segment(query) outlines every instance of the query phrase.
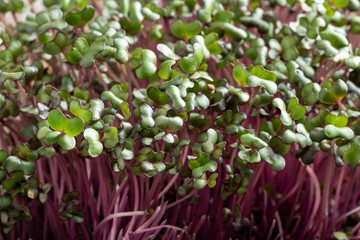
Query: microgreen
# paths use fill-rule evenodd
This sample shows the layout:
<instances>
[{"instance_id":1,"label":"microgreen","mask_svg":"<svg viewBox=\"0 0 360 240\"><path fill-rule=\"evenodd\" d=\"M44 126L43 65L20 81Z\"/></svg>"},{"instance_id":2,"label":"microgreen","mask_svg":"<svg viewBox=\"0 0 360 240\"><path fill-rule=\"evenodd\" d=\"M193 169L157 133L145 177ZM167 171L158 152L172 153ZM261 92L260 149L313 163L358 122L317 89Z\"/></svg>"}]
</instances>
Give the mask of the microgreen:
<instances>
[{"instance_id":1,"label":"microgreen","mask_svg":"<svg viewBox=\"0 0 360 240\"><path fill-rule=\"evenodd\" d=\"M356 238L360 233L355 214L358 210L358 166L360 162L360 80L360 52L356 35L360 34L359 2L355 0L297 1L292 0L260 1L193 1L82 0L0 1L0 215L0 239L34 238L91 239L205 238L220 239L270 239L274 238L305 239Z\"/></svg>"}]
</instances>

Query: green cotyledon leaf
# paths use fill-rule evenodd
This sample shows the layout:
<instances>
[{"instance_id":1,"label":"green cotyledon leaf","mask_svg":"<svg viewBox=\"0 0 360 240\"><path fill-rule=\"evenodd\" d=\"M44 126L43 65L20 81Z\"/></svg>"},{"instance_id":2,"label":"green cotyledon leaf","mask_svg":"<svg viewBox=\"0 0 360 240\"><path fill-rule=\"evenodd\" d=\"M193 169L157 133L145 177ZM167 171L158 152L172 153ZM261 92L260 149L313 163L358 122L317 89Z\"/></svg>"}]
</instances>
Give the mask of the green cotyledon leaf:
<instances>
[{"instance_id":1,"label":"green cotyledon leaf","mask_svg":"<svg viewBox=\"0 0 360 240\"><path fill-rule=\"evenodd\" d=\"M279 171L285 168L285 160L281 155L277 154L275 154L270 146L268 146L259 150L260 155L261 159L262 159L269 163L275 171Z\"/></svg>"},{"instance_id":2,"label":"green cotyledon leaf","mask_svg":"<svg viewBox=\"0 0 360 240\"><path fill-rule=\"evenodd\" d=\"M101 142L99 140L100 137L97 131L91 128L87 128L84 132L84 138L88 141L89 145L88 151L90 156L92 157L96 157L101 154L103 150L103 146Z\"/></svg>"},{"instance_id":3,"label":"green cotyledon leaf","mask_svg":"<svg viewBox=\"0 0 360 240\"><path fill-rule=\"evenodd\" d=\"M118 135L117 137L118 131L118 129L117 128L112 126L113 127L110 127L108 131L105 132L102 140L104 141L104 144L106 148L111 148L115 147L118 141Z\"/></svg>"},{"instance_id":4,"label":"green cotyledon leaf","mask_svg":"<svg viewBox=\"0 0 360 240\"><path fill-rule=\"evenodd\" d=\"M233 75L236 81L245 87L261 87L265 88L268 93L272 95L274 95L277 91L276 79L276 75L273 72L266 70L261 66L256 66L252 68L251 72L247 72L243 66L241 65L243 64L239 64L234 67L233 71Z\"/></svg>"},{"instance_id":5,"label":"green cotyledon leaf","mask_svg":"<svg viewBox=\"0 0 360 240\"><path fill-rule=\"evenodd\" d=\"M152 76L157 70L157 59L155 54L151 50L145 49L142 52L141 59L141 63L139 67L135 70L136 76L141 79L146 79Z\"/></svg>"},{"instance_id":6,"label":"green cotyledon leaf","mask_svg":"<svg viewBox=\"0 0 360 240\"><path fill-rule=\"evenodd\" d=\"M84 121L80 118L75 118L69 119L65 117L61 111L56 109L57 110L53 110L49 113L48 120L49 124L51 128L57 131L65 133L67 135L72 136L76 136L80 134L83 131L84 127Z\"/></svg>"},{"instance_id":7,"label":"green cotyledon leaf","mask_svg":"<svg viewBox=\"0 0 360 240\"><path fill-rule=\"evenodd\" d=\"M179 63L180 68L185 72L190 73L194 72L200 65L203 60L204 55L202 46L198 43L195 43L193 46L194 52L188 56L181 59Z\"/></svg>"},{"instance_id":8,"label":"green cotyledon leaf","mask_svg":"<svg viewBox=\"0 0 360 240\"><path fill-rule=\"evenodd\" d=\"M288 126L292 124L292 120L286 109L286 105L285 104L281 98L274 98L272 102L275 107L279 108L281 112L280 119L282 123L286 126Z\"/></svg>"},{"instance_id":9,"label":"green cotyledon leaf","mask_svg":"<svg viewBox=\"0 0 360 240\"><path fill-rule=\"evenodd\" d=\"M35 170L35 166L34 162L28 162L21 159L15 156L9 156L5 161L4 163L4 167L7 172L12 173L18 171L20 171L27 175L29 175L33 174Z\"/></svg>"},{"instance_id":10,"label":"green cotyledon leaf","mask_svg":"<svg viewBox=\"0 0 360 240\"><path fill-rule=\"evenodd\" d=\"M39 34L42 34L46 32L51 29L55 29L62 30L66 28L67 27L67 23L62 19L63 15L63 12L58 8L53 8L46 12L43 12L36 15L36 21L39 25L38 30L37 30Z\"/></svg>"},{"instance_id":11,"label":"green cotyledon leaf","mask_svg":"<svg viewBox=\"0 0 360 240\"><path fill-rule=\"evenodd\" d=\"M319 93L319 100L324 103L327 104L332 104L336 103L337 100L340 101L345 97L348 91L348 89L347 84L342 80L340 79L333 83L328 82L325 87L325 85L324 86ZM330 85L330 87L326 87L328 85Z\"/></svg>"},{"instance_id":12,"label":"green cotyledon leaf","mask_svg":"<svg viewBox=\"0 0 360 240\"><path fill-rule=\"evenodd\" d=\"M70 150L74 148L76 144L76 141L74 137L72 136L68 136L70 135L63 134L58 137L57 142L64 150Z\"/></svg>"},{"instance_id":13,"label":"green cotyledon leaf","mask_svg":"<svg viewBox=\"0 0 360 240\"><path fill-rule=\"evenodd\" d=\"M351 141L351 148L344 153L343 156L344 160L350 164L350 166L354 167L360 164L360 136L355 136Z\"/></svg>"},{"instance_id":14,"label":"green cotyledon leaf","mask_svg":"<svg viewBox=\"0 0 360 240\"><path fill-rule=\"evenodd\" d=\"M241 135L241 137L240 139L242 144L247 147L253 147L259 149L266 147L268 144L261 139L257 137L252 134L248 133Z\"/></svg>"},{"instance_id":15,"label":"green cotyledon leaf","mask_svg":"<svg viewBox=\"0 0 360 240\"><path fill-rule=\"evenodd\" d=\"M291 98L289 102L287 107L287 111L288 111L290 115L293 120L298 120L302 118L305 114L306 113L306 109L305 107L298 104L296 98Z\"/></svg>"},{"instance_id":16,"label":"green cotyledon leaf","mask_svg":"<svg viewBox=\"0 0 360 240\"><path fill-rule=\"evenodd\" d=\"M157 118L156 116L155 123L156 125L160 130L174 132L178 131L183 125L183 120L179 117L174 117L158 116Z\"/></svg>"},{"instance_id":17,"label":"green cotyledon leaf","mask_svg":"<svg viewBox=\"0 0 360 240\"><path fill-rule=\"evenodd\" d=\"M68 51L66 54L66 59L71 63L76 64L80 63L80 61L82 57L85 53L86 51L89 47L89 45L86 39L81 37L76 39L73 49Z\"/></svg>"},{"instance_id":18,"label":"green cotyledon leaf","mask_svg":"<svg viewBox=\"0 0 360 240\"><path fill-rule=\"evenodd\" d=\"M174 20L176 21L172 22L170 26L171 32L173 35L179 38L183 38L190 39L195 36L199 34L201 30L201 23L198 21L191 22L187 23L185 23L180 20Z\"/></svg>"},{"instance_id":19,"label":"green cotyledon leaf","mask_svg":"<svg viewBox=\"0 0 360 240\"><path fill-rule=\"evenodd\" d=\"M84 67L88 67L86 68L92 67L95 62L95 56L101 52L104 51L105 47L105 45L103 42L99 41L94 41L86 51L84 55L81 57L80 64Z\"/></svg>"},{"instance_id":20,"label":"green cotyledon leaf","mask_svg":"<svg viewBox=\"0 0 360 240\"><path fill-rule=\"evenodd\" d=\"M170 78L172 74L172 66L177 62L174 60L167 60L163 62L159 67L158 73L159 77L166 80Z\"/></svg>"},{"instance_id":21,"label":"green cotyledon leaf","mask_svg":"<svg viewBox=\"0 0 360 240\"><path fill-rule=\"evenodd\" d=\"M328 40L335 48L339 49L348 45L349 43L348 39L342 34L338 32L331 30L327 30L320 32L321 39Z\"/></svg>"},{"instance_id":22,"label":"green cotyledon leaf","mask_svg":"<svg viewBox=\"0 0 360 240\"><path fill-rule=\"evenodd\" d=\"M324 131L325 135L330 138L342 137L347 140L350 140L354 137L354 133L352 129L348 127L337 127L331 124L326 126L325 125Z\"/></svg>"},{"instance_id":23,"label":"green cotyledon leaf","mask_svg":"<svg viewBox=\"0 0 360 240\"><path fill-rule=\"evenodd\" d=\"M86 109L83 107L81 105L79 100L73 100L70 104L70 112L75 116L79 117L83 119L85 123L91 120L93 115L91 110Z\"/></svg>"},{"instance_id":24,"label":"green cotyledon leaf","mask_svg":"<svg viewBox=\"0 0 360 240\"><path fill-rule=\"evenodd\" d=\"M164 93L159 90L158 91L155 87L151 87L147 89L147 94L149 98L157 104L162 105L164 105L168 103L170 99L168 95Z\"/></svg>"},{"instance_id":25,"label":"green cotyledon leaf","mask_svg":"<svg viewBox=\"0 0 360 240\"><path fill-rule=\"evenodd\" d=\"M90 5L88 5L82 10L78 12L70 12L66 14L65 20L68 24L74 26L74 27L78 27L84 25L92 19L94 15L95 11L94 7Z\"/></svg>"}]
</instances>

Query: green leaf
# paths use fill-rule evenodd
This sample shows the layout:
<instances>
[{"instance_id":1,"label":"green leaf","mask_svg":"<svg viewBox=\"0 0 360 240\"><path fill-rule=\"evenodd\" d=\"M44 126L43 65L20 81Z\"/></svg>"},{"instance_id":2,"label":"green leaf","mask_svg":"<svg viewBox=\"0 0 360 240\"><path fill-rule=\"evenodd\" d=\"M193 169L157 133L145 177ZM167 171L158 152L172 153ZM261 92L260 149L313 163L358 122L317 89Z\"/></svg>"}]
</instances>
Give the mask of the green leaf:
<instances>
[{"instance_id":1,"label":"green leaf","mask_svg":"<svg viewBox=\"0 0 360 240\"><path fill-rule=\"evenodd\" d=\"M272 140L269 141L269 145L272 149L275 152L273 153L279 154L283 156L287 154L290 150L290 146L288 144L284 144L278 136L276 136L270 139Z\"/></svg>"},{"instance_id":2,"label":"green leaf","mask_svg":"<svg viewBox=\"0 0 360 240\"><path fill-rule=\"evenodd\" d=\"M332 114L328 114L330 115L327 115L325 121L326 125L328 125L330 124L340 128L342 127L346 127L346 126L348 122L348 118L345 116L344 115L336 116Z\"/></svg>"},{"instance_id":3,"label":"green leaf","mask_svg":"<svg viewBox=\"0 0 360 240\"><path fill-rule=\"evenodd\" d=\"M179 63L180 68L185 72L189 73L193 73L199 67L203 60L203 58L204 56L202 47L199 43L195 43L193 46L194 52L188 56L181 59Z\"/></svg>"},{"instance_id":4,"label":"green leaf","mask_svg":"<svg viewBox=\"0 0 360 240\"><path fill-rule=\"evenodd\" d=\"M101 95L102 100L106 101L110 101L113 107L118 110L119 109L121 109L121 105L123 102L123 100L118 97L111 91L104 91Z\"/></svg>"},{"instance_id":5,"label":"green leaf","mask_svg":"<svg viewBox=\"0 0 360 240\"><path fill-rule=\"evenodd\" d=\"M174 110L178 110L185 107L186 105L185 101L181 98L181 93L178 87L172 85L167 88L166 89L166 94L169 95L172 100L172 107Z\"/></svg>"},{"instance_id":6,"label":"green leaf","mask_svg":"<svg viewBox=\"0 0 360 240\"><path fill-rule=\"evenodd\" d=\"M246 31L240 28L236 27L230 23L226 22L222 24L222 26L224 30L227 34L231 36L235 39L242 39L247 38L248 35Z\"/></svg>"},{"instance_id":7,"label":"green leaf","mask_svg":"<svg viewBox=\"0 0 360 240\"><path fill-rule=\"evenodd\" d=\"M204 5L199 12L198 15L199 20L206 23L210 23L212 19L212 13L216 5L216 1L214 0L210 0L208 1L204 1Z\"/></svg>"},{"instance_id":8,"label":"green leaf","mask_svg":"<svg viewBox=\"0 0 360 240\"><path fill-rule=\"evenodd\" d=\"M141 63L140 67L137 68L135 72L136 72L136 76L141 79L146 79L150 77L156 73L157 69L157 59L155 54L151 50L145 49L142 52L141 59Z\"/></svg>"},{"instance_id":9,"label":"green leaf","mask_svg":"<svg viewBox=\"0 0 360 240\"><path fill-rule=\"evenodd\" d=\"M265 80L254 75L252 75L247 78L247 84L251 87L261 87L265 88L265 89L268 93L272 95L276 94L277 90L277 84L271 81Z\"/></svg>"},{"instance_id":10,"label":"green leaf","mask_svg":"<svg viewBox=\"0 0 360 240\"><path fill-rule=\"evenodd\" d=\"M296 98L291 98L288 104L287 111L288 111L290 115L293 120L298 120L302 118L305 114L306 113L306 109L305 107L298 104Z\"/></svg>"},{"instance_id":11,"label":"green leaf","mask_svg":"<svg viewBox=\"0 0 360 240\"><path fill-rule=\"evenodd\" d=\"M61 199L61 202L66 203L71 201L79 197L80 196L80 192L78 190L74 190L70 192L63 195Z\"/></svg>"},{"instance_id":12,"label":"green leaf","mask_svg":"<svg viewBox=\"0 0 360 240\"><path fill-rule=\"evenodd\" d=\"M145 7L144 6L141 10L141 13L145 15L148 19L152 21L156 21L160 19L161 16L158 14L154 12L149 8Z\"/></svg>"},{"instance_id":13,"label":"green leaf","mask_svg":"<svg viewBox=\"0 0 360 240\"><path fill-rule=\"evenodd\" d=\"M55 149L52 147L46 147L44 146L38 149L37 150L37 151L39 155L43 155L47 157L48 158L50 158L54 156L55 154Z\"/></svg>"},{"instance_id":14,"label":"green leaf","mask_svg":"<svg viewBox=\"0 0 360 240\"><path fill-rule=\"evenodd\" d=\"M48 119L50 127L57 131L62 132L70 136L76 136L80 134L83 131L84 127L84 121L80 118L67 119L62 113L60 110L52 110L49 114Z\"/></svg>"},{"instance_id":15,"label":"green leaf","mask_svg":"<svg viewBox=\"0 0 360 240\"><path fill-rule=\"evenodd\" d=\"M91 99L89 105L90 103L90 109L91 109L93 114L92 116L92 120L99 120L101 118L101 114L105 107L104 103L99 99Z\"/></svg>"},{"instance_id":16,"label":"green leaf","mask_svg":"<svg viewBox=\"0 0 360 240\"><path fill-rule=\"evenodd\" d=\"M197 178L202 176L206 171L212 172L216 171L217 167L217 162L210 160L209 155L201 153L196 159L189 160L188 163L189 168L192 169L192 175Z\"/></svg>"},{"instance_id":17,"label":"green leaf","mask_svg":"<svg viewBox=\"0 0 360 240\"><path fill-rule=\"evenodd\" d=\"M304 104L307 105L311 105L317 102L318 98L318 95L321 89L320 85L316 83L308 83L310 84L306 84L302 89L302 96L304 99Z\"/></svg>"},{"instance_id":18,"label":"green leaf","mask_svg":"<svg viewBox=\"0 0 360 240\"><path fill-rule=\"evenodd\" d=\"M208 185L211 189L212 188L216 185L216 178L218 177L218 173L215 173L211 174L208 180Z\"/></svg>"},{"instance_id":19,"label":"green leaf","mask_svg":"<svg viewBox=\"0 0 360 240\"><path fill-rule=\"evenodd\" d=\"M310 132L310 136L312 140L316 142L320 142L324 140L325 139L327 139L327 137L324 132L324 128L320 127L317 127L313 128Z\"/></svg>"},{"instance_id":20,"label":"green leaf","mask_svg":"<svg viewBox=\"0 0 360 240\"><path fill-rule=\"evenodd\" d=\"M317 41L316 46L318 48L325 51L325 56L330 57L334 57L339 52L336 48L332 46L331 42L327 40L319 40L321 41Z\"/></svg>"},{"instance_id":21,"label":"green leaf","mask_svg":"<svg viewBox=\"0 0 360 240\"><path fill-rule=\"evenodd\" d=\"M35 166L34 162L28 162L24 161L19 158L15 156L10 156L5 160L4 165L4 167L8 173L12 173L18 171L20 171L27 175L29 175L33 174L35 170Z\"/></svg>"},{"instance_id":22,"label":"green leaf","mask_svg":"<svg viewBox=\"0 0 360 240\"><path fill-rule=\"evenodd\" d=\"M257 27L259 32L261 33L265 33L268 31L269 27L269 23L261 18L261 15L260 17L259 14L255 14L248 16L244 16L239 19L241 23L248 27ZM279 0L276 3L283 6L286 3L282 4L281 4Z\"/></svg>"},{"instance_id":23,"label":"green leaf","mask_svg":"<svg viewBox=\"0 0 360 240\"><path fill-rule=\"evenodd\" d=\"M333 125L330 124L330 125L325 126L324 131L325 135L330 138L342 137L347 140L351 140L354 136L354 133L352 129L348 127L337 127Z\"/></svg>"},{"instance_id":24,"label":"green leaf","mask_svg":"<svg viewBox=\"0 0 360 240\"><path fill-rule=\"evenodd\" d=\"M105 45L103 42L99 41L94 41L86 51L84 55L81 57L80 64L81 65L84 67L88 68L93 66L95 62L95 56L101 52L104 51L105 47Z\"/></svg>"},{"instance_id":25,"label":"green leaf","mask_svg":"<svg viewBox=\"0 0 360 240\"><path fill-rule=\"evenodd\" d=\"M348 45L349 43L346 37L340 33L337 32L332 30L327 30L320 32L321 39L328 40L335 48L339 49L344 47ZM340 1L345 2L346 0L345 1L339 0Z\"/></svg>"},{"instance_id":26,"label":"green leaf","mask_svg":"<svg viewBox=\"0 0 360 240\"><path fill-rule=\"evenodd\" d=\"M206 187L207 183L206 179L205 179L199 178L201 179L195 179L194 183L194 187L198 189L202 189Z\"/></svg>"},{"instance_id":27,"label":"green leaf","mask_svg":"<svg viewBox=\"0 0 360 240\"><path fill-rule=\"evenodd\" d=\"M304 136L306 140L306 145L309 146L313 144L311 137L307 129L306 129L304 124L300 123L299 122L296 126L296 131Z\"/></svg>"},{"instance_id":28,"label":"green leaf","mask_svg":"<svg viewBox=\"0 0 360 240\"><path fill-rule=\"evenodd\" d=\"M286 110L286 106L282 99L280 98L274 98L272 102L275 107L279 108L279 109L281 112L280 119L282 123L286 126L288 126L292 124L292 120L290 116Z\"/></svg>"},{"instance_id":29,"label":"green leaf","mask_svg":"<svg viewBox=\"0 0 360 240\"><path fill-rule=\"evenodd\" d=\"M173 60L166 60L160 65L158 73L159 77L165 80L169 79L172 74L172 66L177 62Z\"/></svg>"},{"instance_id":30,"label":"green leaf","mask_svg":"<svg viewBox=\"0 0 360 240\"><path fill-rule=\"evenodd\" d=\"M55 130L58 131L62 132L64 129L64 127L66 120L65 116L64 116L60 110L52 110L49 114L48 119L50 127Z\"/></svg>"},{"instance_id":31,"label":"green leaf","mask_svg":"<svg viewBox=\"0 0 360 240\"><path fill-rule=\"evenodd\" d=\"M71 63L76 64L80 63L81 60L83 56L89 47L87 40L84 38L79 37L76 40L73 50L68 51L66 54L66 59Z\"/></svg>"},{"instance_id":32,"label":"green leaf","mask_svg":"<svg viewBox=\"0 0 360 240\"><path fill-rule=\"evenodd\" d=\"M0 164L3 164L8 157L8 155L6 151L4 150L0 150Z\"/></svg>"},{"instance_id":33,"label":"green leaf","mask_svg":"<svg viewBox=\"0 0 360 240\"><path fill-rule=\"evenodd\" d=\"M193 127L197 129L201 129L207 126L210 122L210 120L205 118L205 116L201 114L197 113L190 113L190 122Z\"/></svg>"},{"instance_id":34,"label":"green leaf","mask_svg":"<svg viewBox=\"0 0 360 240\"><path fill-rule=\"evenodd\" d=\"M76 144L76 141L74 137L73 136L65 135L60 135L57 142L58 142L59 145L65 150L70 150L74 148L75 148Z\"/></svg>"},{"instance_id":35,"label":"green leaf","mask_svg":"<svg viewBox=\"0 0 360 240\"><path fill-rule=\"evenodd\" d=\"M162 105L164 105L168 103L170 99L168 95L160 91L153 87L151 87L147 89L147 94L149 98L157 104Z\"/></svg>"},{"instance_id":36,"label":"green leaf","mask_svg":"<svg viewBox=\"0 0 360 240\"><path fill-rule=\"evenodd\" d=\"M68 38L66 34L62 32L58 32L54 40L49 42L45 44L44 49L45 52L52 55L58 54L59 52L67 46Z\"/></svg>"},{"instance_id":37,"label":"green leaf","mask_svg":"<svg viewBox=\"0 0 360 240\"><path fill-rule=\"evenodd\" d=\"M346 96L348 89L347 85L344 81L339 79L330 87L328 88L323 88L319 93L319 100L324 103L328 104L332 104L336 103L336 99L340 101Z\"/></svg>"},{"instance_id":38,"label":"green leaf","mask_svg":"<svg viewBox=\"0 0 360 240\"><path fill-rule=\"evenodd\" d=\"M62 133L57 131L53 131L49 130L51 131L47 134L46 135L44 139L45 141L48 145L52 145L58 142L58 140L61 134Z\"/></svg>"},{"instance_id":39,"label":"green leaf","mask_svg":"<svg viewBox=\"0 0 360 240\"><path fill-rule=\"evenodd\" d=\"M199 136L199 141L202 142L202 150L207 153L212 153L214 151L215 145L217 141L217 133L214 129L210 128L209 130L208 128L206 135L207 135L207 139L201 140L200 138L202 135Z\"/></svg>"},{"instance_id":40,"label":"green leaf","mask_svg":"<svg viewBox=\"0 0 360 240\"><path fill-rule=\"evenodd\" d=\"M130 115L130 111L129 106L127 102L122 102L121 105L121 110L124 116L125 116L125 120L127 121L130 117L131 113Z\"/></svg>"},{"instance_id":41,"label":"green leaf","mask_svg":"<svg viewBox=\"0 0 360 240\"><path fill-rule=\"evenodd\" d=\"M169 134L164 135L163 140L166 142L171 144L174 143L175 140L173 135L169 133Z\"/></svg>"},{"instance_id":42,"label":"green leaf","mask_svg":"<svg viewBox=\"0 0 360 240\"><path fill-rule=\"evenodd\" d=\"M162 31L163 26L160 24L157 24L153 25L151 33L151 40L154 41L161 40L163 38L164 34L163 29Z\"/></svg>"},{"instance_id":43,"label":"green leaf","mask_svg":"<svg viewBox=\"0 0 360 240\"><path fill-rule=\"evenodd\" d=\"M209 34L205 37L205 45L208 49L211 54L216 55L222 53L223 49L223 47L217 42L218 36L218 34L214 32L213 32Z\"/></svg>"},{"instance_id":44,"label":"green leaf","mask_svg":"<svg viewBox=\"0 0 360 240\"><path fill-rule=\"evenodd\" d=\"M25 75L25 73L23 67L19 66L21 67L19 67L12 69L4 69L0 70L0 83L2 83L6 80L8 79L17 80L21 80Z\"/></svg>"},{"instance_id":45,"label":"green leaf","mask_svg":"<svg viewBox=\"0 0 360 240\"><path fill-rule=\"evenodd\" d=\"M202 49L203 57L206 61L207 60L210 58L210 53L208 49L207 49L205 45L205 41L203 37L204 36L198 35L194 36L191 40L191 41L193 44L197 43L201 45Z\"/></svg>"},{"instance_id":46,"label":"green leaf","mask_svg":"<svg viewBox=\"0 0 360 240\"><path fill-rule=\"evenodd\" d=\"M52 9L47 12L43 12L39 14L37 14L36 19L39 25L38 30L38 34L42 34L46 32L51 29L63 30L67 27L67 23L62 20L63 13L59 8L55 8L53 9Z\"/></svg>"},{"instance_id":47,"label":"green leaf","mask_svg":"<svg viewBox=\"0 0 360 240\"><path fill-rule=\"evenodd\" d=\"M241 159L247 161L251 163L257 163L261 161L260 155L259 152L255 151L253 151L250 149L245 149L240 151L239 150L238 157Z\"/></svg>"},{"instance_id":48,"label":"green leaf","mask_svg":"<svg viewBox=\"0 0 360 240\"><path fill-rule=\"evenodd\" d=\"M132 1L134 2L130 2L129 9L129 15L131 19L136 21L141 22L143 21L144 17L141 11L142 7L141 3L137 1Z\"/></svg>"},{"instance_id":49,"label":"green leaf","mask_svg":"<svg viewBox=\"0 0 360 240\"><path fill-rule=\"evenodd\" d=\"M195 58L193 57L186 57L182 59L179 63L180 68L184 71L190 73L194 72L196 70L197 66L197 62Z\"/></svg>"},{"instance_id":50,"label":"green leaf","mask_svg":"<svg viewBox=\"0 0 360 240\"><path fill-rule=\"evenodd\" d=\"M130 160L134 158L134 152L131 150L127 149L123 149L122 154L121 152L122 157L126 160Z\"/></svg>"},{"instance_id":51,"label":"green leaf","mask_svg":"<svg viewBox=\"0 0 360 240\"><path fill-rule=\"evenodd\" d=\"M298 54L295 47L296 41L297 40L293 37L291 36L287 36L283 38L281 42L281 46L283 51L282 56L285 61L289 61L294 60L298 57Z\"/></svg>"},{"instance_id":52,"label":"green leaf","mask_svg":"<svg viewBox=\"0 0 360 240\"><path fill-rule=\"evenodd\" d=\"M285 143L289 144L295 142L300 144L302 148L305 148L307 146L308 142L307 140L308 140L304 135L299 133L295 133L292 131L288 129L284 132L283 137L283 139Z\"/></svg>"},{"instance_id":53,"label":"green leaf","mask_svg":"<svg viewBox=\"0 0 360 240\"><path fill-rule=\"evenodd\" d=\"M352 166L354 167L360 164L360 136L355 136L351 141L351 148L347 151L345 152L343 156L344 160Z\"/></svg>"},{"instance_id":54,"label":"green leaf","mask_svg":"<svg viewBox=\"0 0 360 240\"><path fill-rule=\"evenodd\" d=\"M84 138L89 142L89 146L88 151L90 156L92 157L96 157L101 154L103 150L103 146L101 142L98 140L100 139L99 135L97 131L91 128L87 128L84 132Z\"/></svg>"},{"instance_id":55,"label":"green leaf","mask_svg":"<svg viewBox=\"0 0 360 240\"><path fill-rule=\"evenodd\" d=\"M203 109L207 109L210 104L210 102L208 98L203 94L198 94L200 95L196 95L195 100L196 104Z\"/></svg>"},{"instance_id":56,"label":"green leaf","mask_svg":"<svg viewBox=\"0 0 360 240\"><path fill-rule=\"evenodd\" d=\"M179 117L174 117L158 116L157 118L156 116L155 123L156 125L160 130L174 132L178 131L183 125L183 120Z\"/></svg>"},{"instance_id":57,"label":"green leaf","mask_svg":"<svg viewBox=\"0 0 360 240\"><path fill-rule=\"evenodd\" d=\"M172 60L180 60L180 56L176 55L167 45L163 44L158 44L157 46L157 50L163 54L163 55Z\"/></svg>"},{"instance_id":58,"label":"green leaf","mask_svg":"<svg viewBox=\"0 0 360 240\"><path fill-rule=\"evenodd\" d=\"M118 141L118 137L117 135L118 131L116 127L111 126L108 131L105 132L102 140L104 140L104 144L106 148L111 148L115 147Z\"/></svg>"},{"instance_id":59,"label":"green leaf","mask_svg":"<svg viewBox=\"0 0 360 240\"><path fill-rule=\"evenodd\" d=\"M155 170L154 166L151 162L145 161L144 160L141 164L141 168L145 171L151 171Z\"/></svg>"},{"instance_id":60,"label":"green leaf","mask_svg":"<svg viewBox=\"0 0 360 240\"><path fill-rule=\"evenodd\" d=\"M240 63L241 64L237 64L233 69L233 76L236 81L240 84L245 87L247 87L249 86L247 82L248 77L252 74L248 72L244 69L244 68L242 64Z\"/></svg>"},{"instance_id":61,"label":"green leaf","mask_svg":"<svg viewBox=\"0 0 360 240\"><path fill-rule=\"evenodd\" d=\"M95 11L93 6L89 5L90 6L86 6L82 11L78 12L70 12L66 15L65 20L68 24L74 26L74 27L78 27L84 25L92 19L94 15Z\"/></svg>"},{"instance_id":62,"label":"green leaf","mask_svg":"<svg viewBox=\"0 0 360 240\"><path fill-rule=\"evenodd\" d=\"M0 199L0 209L5 209L10 207L11 205L12 207L12 203L13 199L10 194L4 194Z\"/></svg>"},{"instance_id":63,"label":"green leaf","mask_svg":"<svg viewBox=\"0 0 360 240\"><path fill-rule=\"evenodd\" d=\"M177 21L172 22L170 26L171 32L176 37L184 39L184 38L189 39L199 34L201 30L201 23L198 21L196 21L188 23L184 23L180 20L175 20Z\"/></svg>"},{"instance_id":64,"label":"green leaf","mask_svg":"<svg viewBox=\"0 0 360 240\"><path fill-rule=\"evenodd\" d=\"M333 5L337 8L345 8L349 3L349 1L347 0L330 0Z\"/></svg>"},{"instance_id":65,"label":"green leaf","mask_svg":"<svg viewBox=\"0 0 360 240\"><path fill-rule=\"evenodd\" d=\"M268 144L261 139L257 137L252 134L248 133L241 135L240 139L242 144L247 147L253 147L259 149L266 147Z\"/></svg>"},{"instance_id":66,"label":"green leaf","mask_svg":"<svg viewBox=\"0 0 360 240\"><path fill-rule=\"evenodd\" d=\"M128 41L124 38L115 38L113 43L117 49L115 56L115 59L120 63L124 63L128 62L129 58L130 58L128 50L129 49L129 45Z\"/></svg>"},{"instance_id":67,"label":"green leaf","mask_svg":"<svg viewBox=\"0 0 360 240\"><path fill-rule=\"evenodd\" d=\"M346 65L350 67L351 68L355 69L360 67L360 56L352 56L350 57L345 59L345 61Z\"/></svg>"},{"instance_id":68,"label":"green leaf","mask_svg":"<svg viewBox=\"0 0 360 240\"><path fill-rule=\"evenodd\" d=\"M259 151L261 158L262 159L269 163L275 171L279 171L285 168L285 160L281 155L277 154L274 153L271 147L267 146L259 150Z\"/></svg>"},{"instance_id":69,"label":"green leaf","mask_svg":"<svg viewBox=\"0 0 360 240\"><path fill-rule=\"evenodd\" d=\"M2 182L2 187L3 185L4 189L9 191L13 189L14 189L14 188L16 184L14 180L10 179L7 179Z\"/></svg>"},{"instance_id":70,"label":"green leaf","mask_svg":"<svg viewBox=\"0 0 360 240\"><path fill-rule=\"evenodd\" d=\"M153 112L152 108L148 105L146 104L144 104L140 106L139 110L141 114L141 121L140 123L143 128L152 128L155 124L155 122L153 118L152 117Z\"/></svg>"},{"instance_id":71,"label":"green leaf","mask_svg":"<svg viewBox=\"0 0 360 240\"><path fill-rule=\"evenodd\" d=\"M68 135L69 136L76 136L80 134L83 131L84 127L84 121L80 118L75 118L71 119L66 119L64 127L64 133Z\"/></svg>"},{"instance_id":72,"label":"green leaf","mask_svg":"<svg viewBox=\"0 0 360 240\"><path fill-rule=\"evenodd\" d=\"M250 97L250 95L248 93L244 91L240 88L232 88L229 90L229 94L231 94L237 96L241 103L244 103L249 101Z\"/></svg>"},{"instance_id":73,"label":"green leaf","mask_svg":"<svg viewBox=\"0 0 360 240\"><path fill-rule=\"evenodd\" d=\"M83 119L85 123L89 122L92 118L92 114L93 115L91 110L84 109L81 105L79 100L73 100L70 104L70 112L74 115Z\"/></svg>"},{"instance_id":74,"label":"green leaf","mask_svg":"<svg viewBox=\"0 0 360 240\"><path fill-rule=\"evenodd\" d=\"M125 30L130 35L135 35L142 29L143 25L139 22L135 21L131 21L131 20L125 17L124 17L120 19L121 28Z\"/></svg>"}]
</instances>

